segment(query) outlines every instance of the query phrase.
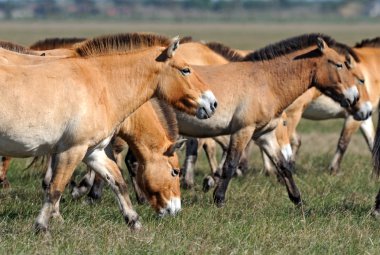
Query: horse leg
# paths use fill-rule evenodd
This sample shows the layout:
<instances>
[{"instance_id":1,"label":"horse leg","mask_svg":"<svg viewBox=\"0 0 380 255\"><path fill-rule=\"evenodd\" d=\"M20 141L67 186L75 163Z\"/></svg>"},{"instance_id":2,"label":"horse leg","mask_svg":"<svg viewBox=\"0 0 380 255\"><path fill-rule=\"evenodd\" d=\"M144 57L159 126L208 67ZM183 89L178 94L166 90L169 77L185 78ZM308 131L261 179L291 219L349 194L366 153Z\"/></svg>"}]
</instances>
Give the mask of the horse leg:
<instances>
[{"instance_id":1,"label":"horse leg","mask_svg":"<svg viewBox=\"0 0 380 255\"><path fill-rule=\"evenodd\" d=\"M138 215L133 208L129 196L126 184L124 180L120 170L115 162L109 158L109 156L104 149L95 149L85 155L84 161L87 165L101 176L111 187L117 197L120 209L126 222L131 228L136 230L141 228L141 224ZM107 152L112 150L109 145L107 148Z\"/></svg>"},{"instance_id":2,"label":"horse leg","mask_svg":"<svg viewBox=\"0 0 380 255\"><path fill-rule=\"evenodd\" d=\"M264 151L263 149L260 149L264 165L264 173L266 176L275 175L277 176L277 171L274 164L273 164L271 160L268 156Z\"/></svg>"},{"instance_id":3,"label":"horse leg","mask_svg":"<svg viewBox=\"0 0 380 255\"><path fill-rule=\"evenodd\" d=\"M125 158L125 163L127 167L129 175L131 179L132 183L135 193L136 198L139 204L143 204L146 202L146 198L144 194L140 188L137 182L136 175L137 177L138 165L139 164L138 162L132 151L129 149Z\"/></svg>"},{"instance_id":4,"label":"horse leg","mask_svg":"<svg viewBox=\"0 0 380 255\"><path fill-rule=\"evenodd\" d=\"M294 204L298 205L302 203L301 196L299 190L294 181L292 174L293 169L294 165L290 161L285 158L281 150L276 137L274 131L272 131L262 135L256 139L256 143L261 147L268 156L272 162L276 167L278 175L283 181L287 189L288 195L290 199Z\"/></svg>"},{"instance_id":5,"label":"horse leg","mask_svg":"<svg viewBox=\"0 0 380 255\"><path fill-rule=\"evenodd\" d=\"M94 182L95 176L96 175L94 171L91 170L91 168L87 167L87 171L86 175L82 178L78 185L75 185L72 189L71 194L73 199L78 199L87 194L92 187Z\"/></svg>"},{"instance_id":6,"label":"horse leg","mask_svg":"<svg viewBox=\"0 0 380 255\"><path fill-rule=\"evenodd\" d=\"M7 178L7 172L9 168L10 164L11 157L1 156L1 160L0 177L0 183L2 188L6 189L10 187L10 184Z\"/></svg>"},{"instance_id":7,"label":"horse leg","mask_svg":"<svg viewBox=\"0 0 380 255\"><path fill-rule=\"evenodd\" d=\"M372 213L373 216L377 218L380 218L380 191L379 189L377 196L376 195L375 207Z\"/></svg>"},{"instance_id":8,"label":"horse leg","mask_svg":"<svg viewBox=\"0 0 380 255\"><path fill-rule=\"evenodd\" d=\"M375 132L373 122L371 117L369 117L369 118L362 122L360 126L361 131L365 139L370 150L371 151L372 151L374 146L374 142Z\"/></svg>"},{"instance_id":9,"label":"horse leg","mask_svg":"<svg viewBox=\"0 0 380 255\"><path fill-rule=\"evenodd\" d=\"M198 139L196 138L188 138L186 142L186 158L184 163L183 172L184 176L182 180L182 186L187 189L192 188L194 185L194 169L198 154Z\"/></svg>"},{"instance_id":10,"label":"horse leg","mask_svg":"<svg viewBox=\"0 0 380 255\"><path fill-rule=\"evenodd\" d=\"M237 176L243 176L246 172L247 174L248 168L248 160L252 147L251 143L249 142L245 149L243 151L238 167L236 173Z\"/></svg>"},{"instance_id":11,"label":"horse leg","mask_svg":"<svg viewBox=\"0 0 380 255\"><path fill-rule=\"evenodd\" d=\"M49 220L53 215L57 217L60 216L58 208L60 198L76 167L80 162L83 158L87 150L87 146L76 146L78 147L73 147L61 153L56 154L51 156L52 157L51 162L51 180L49 184L46 189L45 195L44 204L35 222L34 228L37 232L41 231L46 232L48 228L48 224Z\"/></svg>"},{"instance_id":12,"label":"horse leg","mask_svg":"<svg viewBox=\"0 0 380 255\"><path fill-rule=\"evenodd\" d=\"M222 175L219 180L216 188L214 191L214 203L218 206L223 206L225 199L225 194L227 190L229 182L234 175L238 166L241 156L244 150L251 139L254 131L254 127L247 127L231 135L231 139L229 147L227 154L226 161L224 162Z\"/></svg>"},{"instance_id":13,"label":"horse leg","mask_svg":"<svg viewBox=\"0 0 380 255\"><path fill-rule=\"evenodd\" d=\"M219 164L214 172L204 178L203 183L203 190L204 192L208 192L211 188L215 186L215 184L219 182L220 177L222 176L222 172L223 166L226 160L227 156L227 151L225 150L222 151L222 156L220 161Z\"/></svg>"},{"instance_id":14,"label":"horse leg","mask_svg":"<svg viewBox=\"0 0 380 255\"><path fill-rule=\"evenodd\" d=\"M218 165L213 171L210 175L206 176L203 181L203 190L204 192L208 192L211 188L215 186L215 185L219 180L219 178L222 174L222 169L227 156L227 152L230 141L230 136L219 136L211 138L220 145L222 149L222 156L220 161Z\"/></svg>"},{"instance_id":15,"label":"horse leg","mask_svg":"<svg viewBox=\"0 0 380 255\"><path fill-rule=\"evenodd\" d=\"M329 166L330 173L334 175L338 173L340 166L341 161L351 140L353 134L357 131L361 124L361 122L357 121L351 116L350 116L345 119L345 121L344 126L341 132L340 138L339 139L337 148L334 156Z\"/></svg>"}]
</instances>

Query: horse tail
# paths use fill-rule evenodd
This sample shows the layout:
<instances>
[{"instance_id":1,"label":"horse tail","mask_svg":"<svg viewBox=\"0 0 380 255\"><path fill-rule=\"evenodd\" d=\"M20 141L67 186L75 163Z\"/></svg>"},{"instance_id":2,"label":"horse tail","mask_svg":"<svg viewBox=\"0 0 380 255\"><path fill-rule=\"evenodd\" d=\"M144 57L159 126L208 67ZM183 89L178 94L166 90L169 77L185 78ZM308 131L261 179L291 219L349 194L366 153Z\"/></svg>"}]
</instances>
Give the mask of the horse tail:
<instances>
[{"instance_id":1,"label":"horse tail","mask_svg":"<svg viewBox=\"0 0 380 255\"><path fill-rule=\"evenodd\" d=\"M46 171L48 167L48 156L35 156L32 161L23 169L26 170L27 170L33 167L33 168L37 169L41 169Z\"/></svg>"},{"instance_id":2,"label":"horse tail","mask_svg":"<svg viewBox=\"0 0 380 255\"><path fill-rule=\"evenodd\" d=\"M374 145L372 152L372 158L374 167L373 170L373 174L378 178L380 174L380 127L379 122L376 129L376 131ZM380 120L380 106L379 104L378 114Z\"/></svg>"}]
</instances>

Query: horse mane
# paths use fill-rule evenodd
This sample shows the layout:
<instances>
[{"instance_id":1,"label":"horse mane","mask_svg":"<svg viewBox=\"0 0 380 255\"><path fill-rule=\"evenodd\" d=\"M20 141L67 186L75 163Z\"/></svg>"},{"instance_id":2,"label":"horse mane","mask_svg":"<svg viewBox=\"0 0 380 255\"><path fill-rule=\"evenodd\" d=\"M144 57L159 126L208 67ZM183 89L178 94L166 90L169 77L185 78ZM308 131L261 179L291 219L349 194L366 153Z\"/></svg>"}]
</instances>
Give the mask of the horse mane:
<instances>
[{"instance_id":1,"label":"horse mane","mask_svg":"<svg viewBox=\"0 0 380 255\"><path fill-rule=\"evenodd\" d=\"M168 37L163 36L154 34L134 33L127 33L123 34L110 35L102 36L87 40L83 42L76 45L75 50L78 55L82 57L91 56L96 56L114 53L118 53L130 51L155 46L161 46L166 47L170 45L171 41Z\"/></svg>"},{"instance_id":2,"label":"horse mane","mask_svg":"<svg viewBox=\"0 0 380 255\"><path fill-rule=\"evenodd\" d=\"M375 37L377 38L369 39L365 39L360 42L355 44L354 48L358 48L369 47L375 48L380 47L380 37Z\"/></svg>"},{"instance_id":3,"label":"horse mane","mask_svg":"<svg viewBox=\"0 0 380 255\"><path fill-rule=\"evenodd\" d=\"M180 44L189 43L190 42L194 42L194 41L192 37L193 36L184 36L186 37L182 37L180 40Z\"/></svg>"},{"instance_id":4,"label":"horse mane","mask_svg":"<svg viewBox=\"0 0 380 255\"><path fill-rule=\"evenodd\" d=\"M216 53L220 55L231 62L242 61L244 60L244 58L240 53L233 49L221 43L217 42L209 42L205 44L207 47Z\"/></svg>"},{"instance_id":5,"label":"horse mane","mask_svg":"<svg viewBox=\"0 0 380 255\"><path fill-rule=\"evenodd\" d=\"M0 47L1 47L7 50L15 52L22 54L33 55L38 55L38 54L34 52L23 46L10 42L4 41L0 41Z\"/></svg>"},{"instance_id":6,"label":"horse mane","mask_svg":"<svg viewBox=\"0 0 380 255\"><path fill-rule=\"evenodd\" d=\"M317 44L317 38L319 37L323 39L329 47L334 47L338 43L329 36L319 33L313 33L311 34L305 34L287 39L281 41L267 46L251 53L247 55L244 59L246 61L262 61L269 60L295 52ZM338 44L341 46L344 44Z\"/></svg>"},{"instance_id":7,"label":"horse mane","mask_svg":"<svg viewBox=\"0 0 380 255\"><path fill-rule=\"evenodd\" d=\"M81 38L74 37L70 38L47 38L43 40L40 40L32 44L29 48L33 50L49 50L61 48L69 48L73 46L76 43L82 42L86 40L86 38Z\"/></svg>"},{"instance_id":8,"label":"horse mane","mask_svg":"<svg viewBox=\"0 0 380 255\"><path fill-rule=\"evenodd\" d=\"M174 142L177 140L178 136L179 133L177 120L176 115L172 107L170 106L165 102L161 100L154 98L153 98L149 101L151 102L156 113L161 123L166 131L166 133L170 141Z\"/></svg>"}]
</instances>

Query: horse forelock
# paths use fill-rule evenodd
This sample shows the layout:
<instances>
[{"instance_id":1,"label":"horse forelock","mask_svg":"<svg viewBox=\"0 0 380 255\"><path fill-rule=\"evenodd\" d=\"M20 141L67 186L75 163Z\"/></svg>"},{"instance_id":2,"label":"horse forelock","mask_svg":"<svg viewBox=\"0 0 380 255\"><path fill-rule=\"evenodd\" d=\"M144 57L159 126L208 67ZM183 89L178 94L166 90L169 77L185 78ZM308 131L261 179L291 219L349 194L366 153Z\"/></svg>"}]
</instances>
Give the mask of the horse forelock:
<instances>
[{"instance_id":1,"label":"horse forelock","mask_svg":"<svg viewBox=\"0 0 380 255\"><path fill-rule=\"evenodd\" d=\"M322 38L326 43L330 47L335 47L336 41L329 36L319 33L315 33L311 34L306 34L286 39L276 43L267 46L251 53L247 55L244 59L244 61L262 61L269 60L289 54L294 52L300 50L313 46L317 44L317 38Z\"/></svg>"},{"instance_id":2,"label":"horse forelock","mask_svg":"<svg viewBox=\"0 0 380 255\"><path fill-rule=\"evenodd\" d=\"M38 54L32 51L25 47L11 42L1 41L0 42L0 47L1 47L7 50L23 54L34 55L38 55Z\"/></svg>"},{"instance_id":3,"label":"horse forelock","mask_svg":"<svg viewBox=\"0 0 380 255\"><path fill-rule=\"evenodd\" d=\"M380 47L380 37L376 37L376 38L369 39L365 39L360 42L355 44L354 48L358 48L369 47L375 48Z\"/></svg>"},{"instance_id":4,"label":"horse forelock","mask_svg":"<svg viewBox=\"0 0 380 255\"><path fill-rule=\"evenodd\" d=\"M121 34L102 36L87 40L79 44L75 45L75 50L78 55L82 57L90 56L103 55L115 53L120 53L127 52L139 49L147 48L155 46L161 46L166 47L170 45L171 41L169 38L161 35L140 33L128 33L124 34Z\"/></svg>"},{"instance_id":5,"label":"horse forelock","mask_svg":"<svg viewBox=\"0 0 380 255\"><path fill-rule=\"evenodd\" d=\"M49 50L61 48L66 48L71 47L75 44L86 40L86 38L81 38L73 37L71 38L47 38L43 40L40 40L32 44L29 48L33 50Z\"/></svg>"},{"instance_id":6,"label":"horse forelock","mask_svg":"<svg viewBox=\"0 0 380 255\"><path fill-rule=\"evenodd\" d=\"M178 125L175 113L172 107L170 106L165 102L154 98L150 100L157 115L160 121L166 132L167 136L171 142L175 142L177 140L179 132L178 127Z\"/></svg>"},{"instance_id":7,"label":"horse forelock","mask_svg":"<svg viewBox=\"0 0 380 255\"><path fill-rule=\"evenodd\" d=\"M244 58L240 53L233 49L221 43L217 42L209 42L205 44L207 47L216 53L220 55L229 61L234 62L239 61L243 61L244 59Z\"/></svg>"}]
</instances>

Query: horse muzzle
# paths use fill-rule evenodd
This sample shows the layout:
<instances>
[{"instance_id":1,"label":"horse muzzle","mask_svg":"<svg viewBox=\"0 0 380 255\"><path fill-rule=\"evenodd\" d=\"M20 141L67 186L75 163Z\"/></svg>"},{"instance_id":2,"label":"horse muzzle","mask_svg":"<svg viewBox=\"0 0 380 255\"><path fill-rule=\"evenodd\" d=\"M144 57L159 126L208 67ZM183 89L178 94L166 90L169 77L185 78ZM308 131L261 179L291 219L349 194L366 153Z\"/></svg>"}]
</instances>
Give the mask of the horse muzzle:
<instances>
[{"instance_id":1,"label":"horse muzzle","mask_svg":"<svg viewBox=\"0 0 380 255\"><path fill-rule=\"evenodd\" d=\"M203 93L198 101L198 108L196 112L196 117L200 119L205 119L209 118L214 114L216 109L218 105L217 101L214 95L211 91L207 91Z\"/></svg>"},{"instance_id":2,"label":"horse muzzle","mask_svg":"<svg viewBox=\"0 0 380 255\"><path fill-rule=\"evenodd\" d=\"M353 114L354 119L358 121L363 121L367 119L372 115L372 111L373 109L372 104L368 101L361 105L361 106L359 110L354 113Z\"/></svg>"},{"instance_id":3,"label":"horse muzzle","mask_svg":"<svg viewBox=\"0 0 380 255\"><path fill-rule=\"evenodd\" d=\"M359 92L356 86L355 85L347 89L343 92L343 96L344 96L340 102L341 106L346 108L352 106L354 106L359 99Z\"/></svg>"},{"instance_id":4,"label":"horse muzzle","mask_svg":"<svg viewBox=\"0 0 380 255\"><path fill-rule=\"evenodd\" d=\"M163 217L167 215L171 215L173 216L177 214L181 209L181 202L180 198L176 197L174 197L169 200L165 208L163 208L159 209L158 214L159 217Z\"/></svg>"}]
</instances>

